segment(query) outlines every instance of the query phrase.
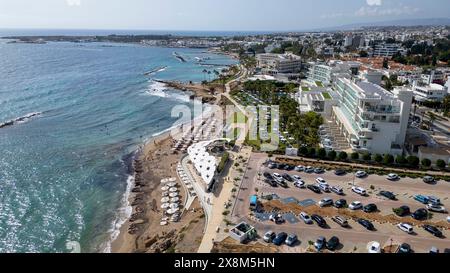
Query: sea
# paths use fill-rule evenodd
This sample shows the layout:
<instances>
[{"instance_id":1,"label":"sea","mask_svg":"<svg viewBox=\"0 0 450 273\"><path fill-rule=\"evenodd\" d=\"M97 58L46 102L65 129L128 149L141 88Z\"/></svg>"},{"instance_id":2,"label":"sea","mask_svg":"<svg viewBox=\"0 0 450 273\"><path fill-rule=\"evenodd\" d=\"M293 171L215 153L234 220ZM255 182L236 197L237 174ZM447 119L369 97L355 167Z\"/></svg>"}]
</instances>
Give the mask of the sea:
<instances>
[{"instance_id":1,"label":"sea","mask_svg":"<svg viewBox=\"0 0 450 273\"><path fill-rule=\"evenodd\" d=\"M14 44L0 39L0 252L55 253L72 252L78 245L82 252L110 252L111 242L117 237L121 226L130 214L127 199L133 179L130 175L130 161L138 149L147 141L171 127L178 118L170 116L172 107L182 104L192 107L192 103L186 93L169 89L154 79L200 82L215 77L214 73L208 75L202 70L221 70L237 61L226 56L211 54L202 49L181 49L150 47L130 44L80 43ZM203 66L197 60L204 57L206 63L221 64L218 66ZM173 55L175 50L188 61L183 63ZM154 71L149 76L144 73Z\"/></svg>"}]
</instances>

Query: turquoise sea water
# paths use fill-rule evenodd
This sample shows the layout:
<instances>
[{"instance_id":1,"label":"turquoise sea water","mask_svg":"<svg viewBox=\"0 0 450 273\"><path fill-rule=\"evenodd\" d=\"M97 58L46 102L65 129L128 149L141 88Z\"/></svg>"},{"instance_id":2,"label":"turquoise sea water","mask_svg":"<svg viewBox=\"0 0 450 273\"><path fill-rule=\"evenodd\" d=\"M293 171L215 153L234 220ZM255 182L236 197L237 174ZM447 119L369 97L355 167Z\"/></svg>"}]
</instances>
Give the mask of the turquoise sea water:
<instances>
[{"instance_id":1,"label":"turquoise sea water","mask_svg":"<svg viewBox=\"0 0 450 273\"><path fill-rule=\"evenodd\" d=\"M83 252L99 252L108 248L108 243L121 222L120 216L123 211L123 200L129 178L128 163L131 156L145 140L170 127L176 119L169 117L172 106L190 103L186 95L176 91L164 90L163 86L153 83L151 78L199 82L206 78L202 72L205 68L196 62L195 57L210 57L209 63L231 64L236 62L224 56L213 55L197 49L178 49L142 47L137 45L53 43L43 45L31 44L8 44L0 39L0 124L33 113L39 113L39 115L0 130L0 252L66 252L66 242L79 241ZM165 70L146 77L143 73L161 66L168 66ZM175 50L187 58L188 63L182 63L172 55ZM206 67L210 70L221 67Z\"/></svg>"}]
</instances>

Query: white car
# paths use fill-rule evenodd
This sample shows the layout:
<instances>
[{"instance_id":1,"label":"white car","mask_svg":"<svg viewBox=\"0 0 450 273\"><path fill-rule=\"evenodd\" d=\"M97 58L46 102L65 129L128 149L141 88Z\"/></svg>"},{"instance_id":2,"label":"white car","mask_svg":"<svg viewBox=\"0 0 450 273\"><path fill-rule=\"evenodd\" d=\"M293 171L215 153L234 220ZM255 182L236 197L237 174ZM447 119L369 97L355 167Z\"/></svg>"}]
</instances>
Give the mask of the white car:
<instances>
[{"instance_id":1,"label":"white car","mask_svg":"<svg viewBox=\"0 0 450 273\"><path fill-rule=\"evenodd\" d=\"M280 174L276 173L274 173L273 176L275 179L275 180L279 181L283 181L284 180L282 176Z\"/></svg>"},{"instance_id":2,"label":"white car","mask_svg":"<svg viewBox=\"0 0 450 273\"><path fill-rule=\"evenodd\" d=\"M355 175L356 175L357 178L363 178L367 176L368 175L367 172L363 171L357 171Z\"/></svg>"},{"instance_id":3,"label":"white car","mask_svg":"<svg viewBox=\"0 0 450 273\"><path fill-rule=\"evenodd\" d=\"M450 216L447 217L447 222L450 223Z\"/></svg>"},{"instance_id":4,"label":"white car","mask_svg":"<svg viewBox=\"0 0 450 273\"><path fill-rule=\"evenodd\" d=\"M322 199L319 203L319 206L322 207L330 206L333 205L333 200L330 198L326 198Z\"/></svg>"},{"instance_id":5,"label":"white car","mask_svg":"<svg viewBox=\"0 0 450 273\"><path fill-rule=\"evenodd\" d=\"M403 231L409 234L412 234L413 232L413 227L410 225L406 223L401 223L397 225L398 228Z\"/></svg>"},{"instance_id":6,"label":"white car","mask_svg":"<svg viewBox=\"0 0 450 273\"><path fill-rule=\"evenodd\" d=\"M292 178L296 181L300 181L301 179L301 177L297 175L293 175Z\"/></svg>"},{"instance_id":7,"label":"white car","mask_svg":"<svg viewBox=\"0 0 450 273\"><path fill-rule=\"evenodd\" d=\"M317 184L318 187L324 192L330 192L330 187L326 184Z\"/></svg>"},{"instance_id":8,"label":"white car","mask_svg":"<svg viewBox=\"0 0 450 273\"><path fill-rule=\"evenodd\" d=\"M349 209L354 210L358 210L363 208L363 207L362 203L358 201L356 201L352 202L349 206Z\"/></svg>"},{"instance_id":9,"label":"white car","mask_svg":"<svg viewBox=\"0 0 450 273\"><path fill-rule=\"evenodd\" d=\"M339 195L343 195L344 193L343 189L340 187L336 186L332 186L330 189L331 191Z\"/></svg>"},{"instance_id":10,"label":"white car","mask_svg":"<svg viewBox=\"0 0 450 273\"><path fill-rule=\"evenodd\" d=\"M298 188L304 188L306 187L306 183L302 180L297 180L299 181L295 181L293 185Z\"/></svg>"},{"instance_id":11,"label":"white car","mask_svg":"<svg viewBox=\"0 0 450 273\"><path fill-rule=\"evenodd\" d=\"M311 218L307 213L303 212L301 213L300 213L299 217L303 220L305 224L309 224L307 225L313 224L313 220Z\"/></svg>"},{"instance_id":12,"label":"white car","mask_svg":"<svg viewBox=\"0 0 450 273\"><path fill-rule=\"evenodd\" d=\"M362 187L358 187L354 186L353 188L352 186L352 191L362 196L366 196L367 195L367 191L363 188Z\"/></svg>"},{"instance_id":13,"label":"white car","mask_svg":"<svg viewBox=\"0 0 450 273\"><path fill-rule=\"evenodd\" d=\"M328 184L325 179L324 179L320 177L316 179L316 182L320 185L328 185Z\"/></svg>"},{"instance_id":14,"label":"white car","mask_svg":"<svg viewBox=\"0 0 450 273\"><path fill-rule=\"evenodd\" d=\"M368 249L368 253L381 253L381 246L379 242L371 242L373 243L369 244Z\"/></svg>"},{"instance_id":15,"label":"white car","mask_svg":"<svg viewBox=\"0 0 450 273\"><path fill-rule=\"evenodd\" d=\"M271 231L269 231L264 235L263 239L266 243L270 243L276 236L275 232Z\"/></svg>"},{"instance_id":16,"label":"white car","mask_svg":"<svg viewBox=\"0 0 450 273\"><path fill-rule=\"evenodd\" d=\"M304 171L304 172L309 173L313 173L314 172L314 168L310 166L307 166Z\"/></svg>"},{"instance_id":17,"label":"white car","mask_svg":"<svg viewBox=\"0 0 450 273\"><path fill-rule=\"evenodd\" d=\"M298 172L300 172L304 171L305 167L300 165L298 166L296 166L294 170Z\"/></svg>"},{"instance_id":18,"label":"white car","mask_svg":"<svg viewBox=\"0 0 450 273\"><path fill-rule=\"evenodd\" d=\"M446 213L447 212L445 207L444 206L429 204L428 203L427 208L428 210L434 212L442 213Z\"/></svg>"},{"instance_id":19,"label":"white car","mask_svg":"<svg viewBox=\"0 0 450 273\"><path fill-rule=\"evenodd\" d=\"M399 180L400 178L397 174L393 173L392 173L388 175L387 178L388 180L393 181Z\"/></svg>"}]
</instances>

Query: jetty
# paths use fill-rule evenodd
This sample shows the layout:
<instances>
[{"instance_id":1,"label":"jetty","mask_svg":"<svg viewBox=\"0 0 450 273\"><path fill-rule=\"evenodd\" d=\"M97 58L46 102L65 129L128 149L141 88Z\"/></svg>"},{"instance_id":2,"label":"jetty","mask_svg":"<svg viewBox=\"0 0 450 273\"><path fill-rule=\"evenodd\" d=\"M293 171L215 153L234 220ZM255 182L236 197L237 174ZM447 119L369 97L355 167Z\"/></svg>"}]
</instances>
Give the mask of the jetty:
<instances>
[{"instance_id":1,"label":"jetty","mask_svg":"<svg viewBox=\"0 0 450 273\"><path fill-rule=\"evenodd\" d=\"M178 53L176 52L174 52L173 55L179 60L184 63L187 62L185 58Z\"/></svg>"}]
</instances>

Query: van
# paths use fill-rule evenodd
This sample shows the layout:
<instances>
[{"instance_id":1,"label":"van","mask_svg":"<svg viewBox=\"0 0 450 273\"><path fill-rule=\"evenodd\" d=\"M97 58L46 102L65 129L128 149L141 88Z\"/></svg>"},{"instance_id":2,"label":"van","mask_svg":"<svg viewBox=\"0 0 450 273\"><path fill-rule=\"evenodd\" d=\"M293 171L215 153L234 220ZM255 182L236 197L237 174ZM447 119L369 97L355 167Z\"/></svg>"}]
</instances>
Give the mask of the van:
<instances>
[{"instance_id":1,"label":"van","mask_svg":"<svg viewBox=\"0 0 450 273\"><path fill-rule=\"evenodd\" d=\"M439 198L432 196L428 196L429 203L430 203L434 205L439 205L437 206L441 205L441 202Z\"/></svg>"}]
</instances>

